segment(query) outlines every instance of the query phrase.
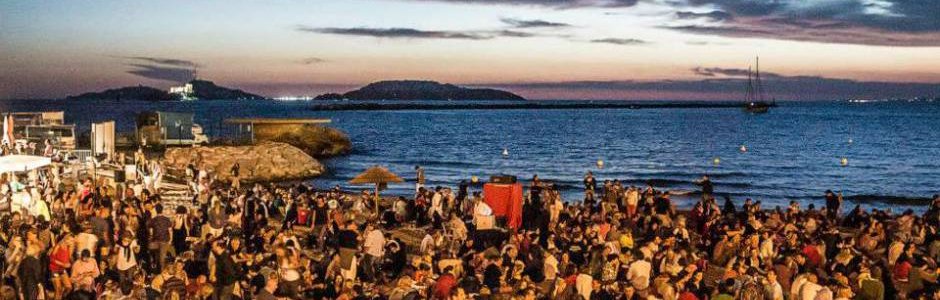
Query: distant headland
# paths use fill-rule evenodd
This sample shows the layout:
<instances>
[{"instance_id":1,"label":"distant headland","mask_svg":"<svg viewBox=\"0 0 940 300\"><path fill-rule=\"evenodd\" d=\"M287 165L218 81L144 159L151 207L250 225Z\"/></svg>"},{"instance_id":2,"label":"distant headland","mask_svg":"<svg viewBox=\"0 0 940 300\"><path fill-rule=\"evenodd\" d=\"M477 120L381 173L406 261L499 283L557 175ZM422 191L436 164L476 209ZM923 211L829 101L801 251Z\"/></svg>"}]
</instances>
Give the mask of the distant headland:
<instances>
[{"instance_id":1,"label":"distant headland","mask_svg":"<svg viewBox=\"0 0 940 300\"><path fill-rule=\"evenodd\" d=\"M470 88L432 81L412 80L391 80L371 83L359 89L341 94L329 93L317 96L314 100L525 100L525 98L507 91L485 88Z\"/></svg>"},{"instance_id":2,"label":"distant headland","mask_svg":"<svg viewBox=\"0 0 940 300\"><path fill-rule=\"evenodd\" d=\"M216 85L213 81L194 79L182 86L176 87L172 87L168 90L163 90L156 88L142 85L112 89L108 89L100 92L92 92L68 96L67 99L82 100L133 100L156 101L201 100L262 100L267 98L262 96L250 93L237 89L228 88Z\"/></svg>"}]
</instances>

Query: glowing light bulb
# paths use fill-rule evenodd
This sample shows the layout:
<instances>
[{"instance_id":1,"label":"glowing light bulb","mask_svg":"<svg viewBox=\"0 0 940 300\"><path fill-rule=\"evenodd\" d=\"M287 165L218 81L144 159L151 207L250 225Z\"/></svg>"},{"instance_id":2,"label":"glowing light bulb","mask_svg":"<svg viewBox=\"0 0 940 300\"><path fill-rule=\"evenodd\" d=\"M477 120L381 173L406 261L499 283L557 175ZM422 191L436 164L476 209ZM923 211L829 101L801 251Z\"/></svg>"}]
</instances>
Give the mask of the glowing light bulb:
<instances>
[{"instance_id":1,"label":"glowing light bulb","mask_svg":"<svg viewBox=\"0 0 940 300\"><path fill-rule=\"evenodd\" d=\"M604 166L604 161L602 160L597 160L596 164L598 168L603 168Z\"/></svg>"},{"instance_id":2,"label":"glowing light bulb","mask_svg":"<svg viewBox=\"0 0 940 300\"><path fill-rule=\"evenodd\" d=\"M842 157L840 162L842 166L847 166L848 164L848 159L844 157Z\"/></svg>"},{"instance_id":3,"label":"glowing light bulb","mask_svg":"<svg viewBox=\"0 0 940 300\"><path fill-rule=\"evenodd\" d=\"M713 162L715 165L719 165L721 161L719 157L715 157L713 160Z\"/></svg>"}]
</instances>

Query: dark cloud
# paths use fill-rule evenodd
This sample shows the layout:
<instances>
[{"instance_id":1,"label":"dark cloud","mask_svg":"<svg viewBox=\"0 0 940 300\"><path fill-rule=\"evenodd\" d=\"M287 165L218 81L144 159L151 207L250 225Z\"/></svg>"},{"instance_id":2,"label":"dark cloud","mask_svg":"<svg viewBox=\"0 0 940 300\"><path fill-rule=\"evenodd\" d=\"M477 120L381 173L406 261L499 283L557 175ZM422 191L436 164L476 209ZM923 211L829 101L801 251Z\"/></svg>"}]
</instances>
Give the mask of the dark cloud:
<instances>
[{"instance_id":1,"label":"dark cloud","mask_svg":"<svg viewBox=\"0 0 940 300\"><path fill-rule=\"evenodd\" d=\"M740 75L746 74L747 70L718 68L696 68L691 72L708 74L711 78L699 80L619 81L579 81L490 84L485 86L528 92L537 94L543 92L549 94L555 91L583 92L587 94L623 95L622 97L646 94L650 92L690 95L696 100L720 99L731 100L743 98L743 88L747 79ZM904 97L933 96L940 95L940 85L927 83L889 82L879 82L861 81L813 76L786 76L770 73L762 73L763 83L769 97L785 100L822 100L856 98L881 98Z\"/></svg>"},{"instance_id":2,"label":"dark cloud","mask_svg":"<svg viewBox=\"0 0 940 300\"><path fill-rule=\"evenodd\" d=\"M425 1L442 2L466 4L484 4L537 6L566 9L567 8L590 7L627 7L636 5L639 0L412 0L415 1Z\"/></svg>"},{"instance_id":3,"label":"dark cloud","mask_svg":"<svg viewBox=\"0 0 940 300\"><path fill-rule=\"evenodd\" d=\"M538 36L538 34L528 32L509 30L499 30L501 31L496 31L491 33L502 37L520 37L518 38L533 37Z\"/></svg>"},{"instance_id":4,"label":"dark cloud","mask_svg":"<svg viewBox=\"0 0 940 300\"><path fill-rule=\"evenodd\" d=\"M184 68L163 66L148 64L127 64L135 69L127 71L127 73L151 79L178 82L186 82L192 79L193 75L193 70L189 68Z\"/></svg>"},{"instance_id":5,"label":"dark cloud","mask_svg":"<svg viewBox=\"0 0 940 300\"><path fill-rule=\"evenodd\" d=\"M746 78L748 74L751 70L744 69L711 67L707 68L701 67L696 67L691 69L694 74L707 77L731 77ZM784 76L774 73L766 72L762 72L761 75L762 78L781 78Z\"/></svg>"},{"instance_id":6,"label":"dark cloud","mask_svg":"<svg viewBox=\"0 0 940 300\"><path fill-rule=\"evenodd\" d=\"M148 57L142 56L130 56L122 58L129 59L144 62L156 64L169 66L188 67L196 67L197 65L195 62L187 60L180 59L166 58Z\"/></svg>"},{"instance_id":7,"label":"dark cloud","mask_svg":"<svg viewBox=\"0 0 940 300\"><path fill-rule=\"evenodd\" d=\"M322 63L327 62L327 60L317 57L307 57L309 58L305 58L300 61L300 64L307 65L319 64Z\"/></svg>"},{"instance_id":8,"label":"dark cloud","mask_svg":"<svg viewBox=\"0 0 940 300\"><path fill-rule=\"evenodd\" d=\"M919 34L890 32L856 27L846 27L830 22L820 23L816 25L805 24L801 26L765 20L753 20L734 24L714 25L697 25L665 26L664 28L696 34L711 35L730 37L775 39L829 43L887 46L931 47L940 46L940 32Z\"/></svg>"},{"instance_id":9,"label":"dark cloud","mask_svg":"<svg viewBox=\"0 0 940 300\"><path fill-rule=\"evenodd\" d=\"M697 46L716 45L729 45L729 43L720 42L704 41L688 41L684 44Z\"/></svg>"},{"instance_id":10,"label":"dark cloud","mask_svg":"<svg viewBox=\"0 0 940 300\"><path fill-rule=\"evenodd\" d=\"M732 20L733 16L729 13L722 11L716 10L711 12L699 13L686 11L682 11L676 12L676 18L681 19L698 19L702 18L707 19L713 21L723 21Z\"/></svg>"},{"instance_id":11,"label":"dark cloud","mask_svg":"<svg viewBox=\"0 0 940 300\"><path fill-rule=\"evenodd\" d=\"M738 0L688 0L679 7L689 8L686 6L717 8L706 15L681 11L676 13L676 18L681 20L705 17L719 23L707 25L672 24L664 28L698 34L734 37L747 37L831 43L894 46L940 46L940 4L935 0L856 0L822 1Z\"/></svg>"},{"instance_id":12,"label":"dark cloud","mask_svg":"<svg viewBox=\"0 0 940 300\"><path fill-rule=\"evenodd\" d=\"M646 44L647 42L643 40L630 38L604 38L602 39L595 39L590 41L593 43L603 43L619 45L637 45Z\"/></svg>"},{"instance_id":13,"label":"dark cloud","mask_svg":"<svg viewBox=\"0 0 940 300\"><path fill-rule=\"evenodd\" d=\"M493 38L489 35L484 35L474 32L427 30L421 30L410 28L370 28L364 27L342 28L315 28L303 26L298 26L297 30L303 32L340 35L363 36L382 38L409 38L432 39L457 39L480 40Z\"/></svg>"},{"instance_id":14,"label":"dark cloud","mask_svg":"<svg viewBox=\"0 0 940 300\"><path fill-rule=\"evenodd\" d=\"M454 39L477 40L487 40L499 37L518 38L523 38L541 36L541 34L523 31L513 30L484 30L462 31L423 30L408 28L368 28L364 27L342 28L314 28L303 26L298 26L297 30L303 32L326 34L375 37L378 38L389 38L406 39L410 38L431 39Z\"/></svg>"},{"instance_id":15,"label":"dark cloud","mask_svg":"<svg viewBox=\"0 0 940 300\"><path fill-rule=\"evenodd\" d=\"M542 20L526 20L510 18L502 18L501 21L506 24L515 28L551 28L570 27L571 25L566 23L554 22Z\"/></svg>"}]
</instances>

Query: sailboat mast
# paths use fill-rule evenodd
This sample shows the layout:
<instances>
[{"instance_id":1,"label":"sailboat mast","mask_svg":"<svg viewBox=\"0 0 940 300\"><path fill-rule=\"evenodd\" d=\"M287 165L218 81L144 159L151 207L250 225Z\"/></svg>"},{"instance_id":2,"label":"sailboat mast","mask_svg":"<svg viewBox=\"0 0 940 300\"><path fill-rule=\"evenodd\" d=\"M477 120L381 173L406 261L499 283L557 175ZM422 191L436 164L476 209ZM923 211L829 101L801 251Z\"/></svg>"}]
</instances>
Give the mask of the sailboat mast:
<instances>
[{"instance_id":1,"label":"sailboat mast","mask_svg":"<svg viewBox=\"0 0 940 300\"><path fill-rule=\"evenodd\" d=\"M746 87L745 102L750 104L753 100L753 88L751 72L752 72L751 67L749 67L747 74L747 82Z\"/></svg>"},{"instance_id":2,"label":"sailboat mast","mask_svg":"<svg viewBox=\"0 0 940 300\"><path fill-rule=\"evenodd\" d=\"M765 99L764 95L764 91L760 77L759 68L759 57L760 56L756 57L756 74L757 92L759 101L763 102Z\"/></svg>"}]
</instances>

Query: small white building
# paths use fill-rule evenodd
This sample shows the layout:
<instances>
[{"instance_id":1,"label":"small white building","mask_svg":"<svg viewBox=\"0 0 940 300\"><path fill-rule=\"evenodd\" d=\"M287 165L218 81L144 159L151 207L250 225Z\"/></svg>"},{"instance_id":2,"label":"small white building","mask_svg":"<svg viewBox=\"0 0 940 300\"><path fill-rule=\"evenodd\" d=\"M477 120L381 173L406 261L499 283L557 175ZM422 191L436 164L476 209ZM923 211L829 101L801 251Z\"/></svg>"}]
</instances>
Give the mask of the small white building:
<instances>
[{"instance_id":1,"label":"small white building","mask_svg":"<svg viewBox=\"0 0 940 300\"><path fill-rule=\"evenodd\" d=\"M170 94L174 94L179 95L181 100L196 100L194 93L193 85L190 83L186 83L185 85L176 87L170 87L169 92Z\"/></svg>"}]
</instances>

